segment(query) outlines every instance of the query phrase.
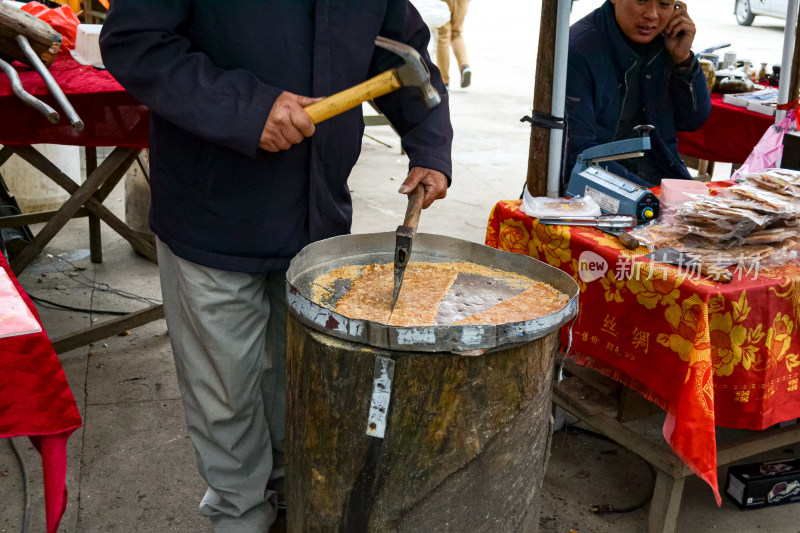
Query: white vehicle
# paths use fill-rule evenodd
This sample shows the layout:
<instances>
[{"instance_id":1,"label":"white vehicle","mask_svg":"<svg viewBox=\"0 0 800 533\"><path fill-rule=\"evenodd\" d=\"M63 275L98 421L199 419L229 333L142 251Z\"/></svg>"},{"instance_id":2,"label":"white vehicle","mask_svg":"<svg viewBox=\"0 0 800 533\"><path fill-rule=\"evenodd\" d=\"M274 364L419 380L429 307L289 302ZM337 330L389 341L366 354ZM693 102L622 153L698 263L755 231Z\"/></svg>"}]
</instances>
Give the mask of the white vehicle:
<instances>
[{"instance_id":1,"label":"white vehicle","mask_svg":"<svg viewBox=\"0 0 800 533\"><path fill-rule=\"evenodd\" d=\"M785 19L788 11L788 0L735 0L735 6L734 11L738 24L744 26L750 26L756 15L762 15Z\"/></svg>"}]
</instances>

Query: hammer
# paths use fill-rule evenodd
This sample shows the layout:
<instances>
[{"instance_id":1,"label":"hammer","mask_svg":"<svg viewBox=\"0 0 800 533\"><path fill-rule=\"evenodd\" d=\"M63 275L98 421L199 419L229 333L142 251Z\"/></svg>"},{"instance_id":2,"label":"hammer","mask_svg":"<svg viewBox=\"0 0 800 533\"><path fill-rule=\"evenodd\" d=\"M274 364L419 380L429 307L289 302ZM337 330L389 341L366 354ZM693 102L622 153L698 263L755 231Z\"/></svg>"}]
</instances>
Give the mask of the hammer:
<instances>
[{"instance_id":1,"label":"hammer","mask_svg":"<svg viewBox=\"0 0 800 533\"><path fill-rule=\"evenodd\" d=\"M360 84L335 94L306 107L305 111L311 116L314 125L355 107L365 101L379 97L394 91L402 87L418 87L423 101L430 109L436 106L442 101L440 96L430 83L430 73L418 52L410 46L378 35L375 41L376 46L388 50L401 57L405 61L402 66L388 70Z\"/></svg>"}]
</instances>

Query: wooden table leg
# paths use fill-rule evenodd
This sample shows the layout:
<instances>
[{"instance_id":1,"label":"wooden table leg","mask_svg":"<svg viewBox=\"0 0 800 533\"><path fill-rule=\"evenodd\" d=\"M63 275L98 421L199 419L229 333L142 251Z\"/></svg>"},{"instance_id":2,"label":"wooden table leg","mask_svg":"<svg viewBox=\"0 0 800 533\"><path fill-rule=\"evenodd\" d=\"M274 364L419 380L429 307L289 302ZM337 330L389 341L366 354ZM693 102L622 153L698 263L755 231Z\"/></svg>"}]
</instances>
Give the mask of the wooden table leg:
<instances>
[{"instance_id":1,"label":"wooden table leg","mask_svg":"<svg viewBox=\"0 0 800 533\"><path fill-rule=\"evenodd\" d=\"M102 263L102 246L100 220L96 215L90 214L89 219L90 258L93 263ZM95 172L97 168L97 151L96 147L85 147L86 176L88 176Z\"/></svg>"},{"instance_id":2,"label":"wooden table leg","mask_svg":"<svg viewBox=\"0 0 800 533\"><path fill-rule=\"evenodd\" d=\"M68 192L71 196L58 210L54 211L4 217L0 227L7 227L9 223L22 224L47 221L45 226L11 263L12 271L18 275L29 265L68 221L78 216L90 216L90 240L91 258L93 262L102 262L99 221L103 221L123 237L132 242L137 241L142 253L155 261L156 253L154 248L102 204L142 150L137 148L118 147L98 166L96 160L96 148L86 147L87 178L80 186L44 156L31 146L7 146L0 149L0 165L16 153ZM123 331L163 318L163 305L158 304L55 339L53 344L58 354L117 334Z\"/></svg>"},{"instance_id":3,"label":"wooden table leg","mask_svg":"<svg viewBox=\"0 0 800 533\"><path fill-rule=\"evenodd\" d=\"M52 340L55 351L60 354L96 341L107 338L125 331L154 321L164 317L163 304L158 304L90 327L82 330L59 337Z\"/></svg>"},{"instance_id":4,"label":"wooden table leg","mask_svg":"<svg viewBox=\"0 0 800 533\"><path fill-rule=\"evenodd\" d=\"M683 489L686 477L675 478L660 469L656 469L657 473L653 496L651 502L648 524L648 533L675 533L677 525L677 518L679 513Z\"/></svg>"},{"instance_id":5,"label":"wooden table leg","mask_svg":"<svg viewBox=\"0 0 800 533\"><path fill-rule=\"evenodd\" d=\"M14 148L11 146L4 146L0 151L0 167L14 154Z\"/></svg>"},{"instance_id":6,"label":"wooden table leg","mask_svg":"<svg viewBox=\"0 0 800 533\"><path fill-rule=\"evenodd\" d=\"M38 233L34 239L11 264L12 269L17 275L31 262L35 259L44 247L83 205L105 222L125 239L138 245L144 255L155 262L156 258L155 248L118 218L96 198L97 194L106 181L119 180L135 159L141 149L135 148L117 147L86 180L80 187L45 157L31 147L17 147L18 154L70 193L70 197L62 206L57 213Z\"/></svg>"}]
</instances>

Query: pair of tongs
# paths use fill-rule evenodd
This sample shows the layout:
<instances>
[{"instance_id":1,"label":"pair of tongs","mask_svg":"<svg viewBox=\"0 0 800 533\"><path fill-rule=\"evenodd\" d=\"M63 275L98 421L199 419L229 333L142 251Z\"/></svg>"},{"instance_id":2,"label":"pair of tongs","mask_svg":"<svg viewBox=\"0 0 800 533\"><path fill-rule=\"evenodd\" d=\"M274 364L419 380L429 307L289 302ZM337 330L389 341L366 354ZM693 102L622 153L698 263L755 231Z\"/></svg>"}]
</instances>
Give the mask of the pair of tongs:
<instances>
[{"instance_id":1,"label":"pair of tongs","mask_svg":"<svg viewBox=\"0 0 800 533\"><path fill-rule=\"evenodd\" d=\"M640 245L639 241L634 237L628 234L626 230L637 226L637 217L632 215L615 214L601 216L547 217L538 219L539 223L546 224L580 226L594 227L606 233L617 237L621 244L630 250L636 250Z\"/></svg>"},{"instance_id":2,"label":"pair of tongs","mask_svg":"<svg viewBox=\"0 0 800 533\"><path fill-rule=\"evenodd\" d=\"M615 214L616 215L587 216L542 217L538 219L538 222L543 224L562 225L584 226L595 227L602 230L615 230L631 228L637 226L637 221L636 216Z\"/></svg>"},{"instance_id":3,"label":"pair of tongs","mask_svg":"<svg viewBox=\"0 0 800 533\"><path fill-rule=\"evenodd\" d=\"M3 37L0 48L0 53L10 60L0 59L0 67L6 74L10 80L13 93L27 105L42 113L53 125L60 120L60 115L56 110L24 90L18 74L9 61L17 60L34 67L76 131L81 131L85 126L40 57L31 45L26 34L30 36L50 63L61 45L61 35L44 21L28 13L0 1L0 22L3 27ZM12 43L11 35L14 35Z\"/></svg>"}]
</instances>

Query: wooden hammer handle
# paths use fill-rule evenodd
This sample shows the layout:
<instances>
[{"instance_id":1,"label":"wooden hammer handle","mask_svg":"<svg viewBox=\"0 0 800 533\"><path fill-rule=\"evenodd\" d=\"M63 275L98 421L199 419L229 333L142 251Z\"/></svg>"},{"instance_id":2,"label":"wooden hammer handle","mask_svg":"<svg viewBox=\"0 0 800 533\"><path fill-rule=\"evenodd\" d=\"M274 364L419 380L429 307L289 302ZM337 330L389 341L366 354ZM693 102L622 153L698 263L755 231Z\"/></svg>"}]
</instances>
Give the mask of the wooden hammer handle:
<instances>
[{"instance_id":1,"label":"wooden hammer handle","mask_svg":"<svg viewBox=\"0 0 800 533\"><path fill-rule=\"evenodd\" d=\"M425 188L420 182L408 195L408 205L403 225L416 229L418 225L425 196Z\"/></svg>"},{"instance_id":2,"label":"wooden hammer handle","mask_svg":"<svg viewBox=\"0 0 800 533\"><path fill-rule=\"evenodd\" d=\"M365 101L382 96L402 87L395 69L391 69L360 84L330 96L305 108L306 112L310 115L314 125L355 107Z\"/></svg>"}]
</instances>

